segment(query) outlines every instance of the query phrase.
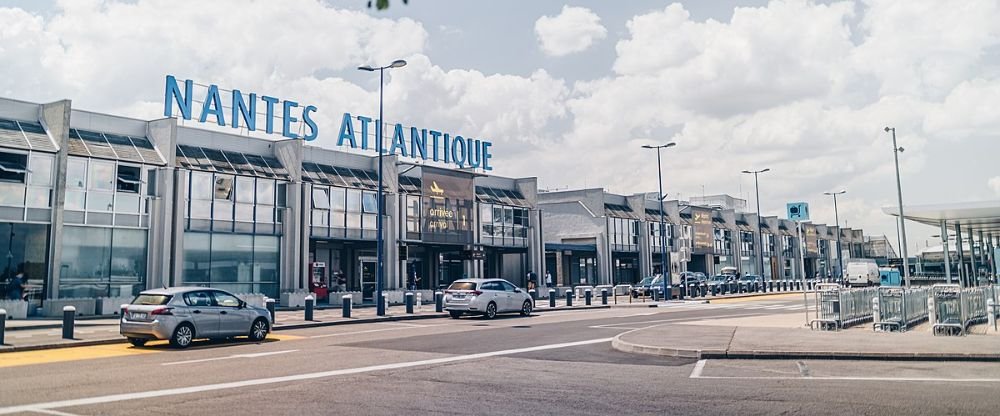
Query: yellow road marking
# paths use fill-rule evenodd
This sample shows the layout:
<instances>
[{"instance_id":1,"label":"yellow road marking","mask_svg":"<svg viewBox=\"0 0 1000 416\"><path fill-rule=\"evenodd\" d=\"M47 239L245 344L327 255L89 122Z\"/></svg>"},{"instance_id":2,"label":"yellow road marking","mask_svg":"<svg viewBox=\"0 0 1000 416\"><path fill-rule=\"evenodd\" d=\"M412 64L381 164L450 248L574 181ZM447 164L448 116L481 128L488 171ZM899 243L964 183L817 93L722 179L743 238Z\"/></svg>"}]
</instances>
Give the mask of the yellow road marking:
<instances>
[{"instance_id":1,"label":"yellow road marking","mask_svg":"<svg viewBox=\"0 0 1000 416\"><path fill-rule=\"evenodd\" d=\"M802 299L802 293L780 293L782 294L752 296L748 297L727 299L711 299L710 303L714 304L735 303L740 303L758 301L780 300L793 299Z\"/></svg>"},{"instance_id":2,"label":"yellow road marking","mask_svg":"<svg viewBox=\"0 0 1000 416\"><path fill-rule=\"evenodd\" d=\"M142 348L136 348L128 344L111 344L109 345L100 345L44 350L4 353L0 353L0 368L81 360L147 354L160 352L156 349ZM156 346L155 342L146 345Z\"/></svg>"},{"instance_id":3,"label":"yellow road marking","mask_svg":"<svg viewBox=\"0 0 1000 416\"><path fill-rule=\"evenodd\" d=\"M266 340L276 340L280 341L289 340L295 340L304 338L306 337L301 336L285 334L281 334L269 333Z\"/></svg>"}]
</instances>

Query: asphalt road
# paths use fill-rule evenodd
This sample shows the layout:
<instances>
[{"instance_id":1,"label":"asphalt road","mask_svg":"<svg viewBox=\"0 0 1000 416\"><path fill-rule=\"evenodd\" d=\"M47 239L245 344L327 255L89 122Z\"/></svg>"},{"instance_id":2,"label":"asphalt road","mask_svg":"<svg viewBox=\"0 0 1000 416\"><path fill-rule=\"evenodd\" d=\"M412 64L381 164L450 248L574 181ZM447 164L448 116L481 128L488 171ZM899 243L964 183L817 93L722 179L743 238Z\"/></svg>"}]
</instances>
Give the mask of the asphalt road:
<instances>
[{"instance_id":1,"label":"asphalt road","mask_svg":"<svg viewBox=\"0 0 1000 416\"><path fill-rule=\"evenodd\" d=\"M276 339L262 344L205 342L179 352L160 345L139 349L122 345L57 350L46 355L24 356L21 365L10 365L18 352L0 355L0 414L112 415L311 414L502 414L506 415L713 414L876 414L997 414L1000 408L1000 363L853 362L849 361L697 361L625 354L611 349L610 338L629 329L678 321L772 313L776 311L707 305L673 308L639 308L547 313L526 318L506 317L492 321L475 318L429 320L307 329L277 333ZM773 301L769 304L787 303L792 314L796 300ZM748 307L764 301L747 301Z\"/></svg>"}]
</instances>

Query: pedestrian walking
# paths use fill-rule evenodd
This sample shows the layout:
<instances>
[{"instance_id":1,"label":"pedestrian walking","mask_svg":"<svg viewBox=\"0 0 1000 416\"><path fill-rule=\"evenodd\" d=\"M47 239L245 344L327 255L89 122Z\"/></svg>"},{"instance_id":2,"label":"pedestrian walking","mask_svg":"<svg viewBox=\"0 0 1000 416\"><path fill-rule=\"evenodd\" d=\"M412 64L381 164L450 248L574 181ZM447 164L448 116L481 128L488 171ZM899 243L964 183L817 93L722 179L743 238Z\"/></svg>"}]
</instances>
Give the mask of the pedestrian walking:
<instances>
[{"instance_id":1,"label":"pedestrian walking","mask_svg":"<svg viewBox=\"0 0 1000 416\"><path fill-rule=\"evenodd\" d=\"M344 292L347 290L346 286L347 282L345 277L342 272L338 271L335 274L338 292Z\"/></svg>"},{"instance_id":2,"label":"pedestrian walking","mask_svg":"<svg viewBox=\"0 0 1000 416\"><path fill-rule=\"evenodd\" d=\"M9 299L16 300L23 300L24 296L24 291L26 283L26 279L23 272L18 272L13 279L9 282L8 289L8 295Z\"/></svg>"}]
</instances>

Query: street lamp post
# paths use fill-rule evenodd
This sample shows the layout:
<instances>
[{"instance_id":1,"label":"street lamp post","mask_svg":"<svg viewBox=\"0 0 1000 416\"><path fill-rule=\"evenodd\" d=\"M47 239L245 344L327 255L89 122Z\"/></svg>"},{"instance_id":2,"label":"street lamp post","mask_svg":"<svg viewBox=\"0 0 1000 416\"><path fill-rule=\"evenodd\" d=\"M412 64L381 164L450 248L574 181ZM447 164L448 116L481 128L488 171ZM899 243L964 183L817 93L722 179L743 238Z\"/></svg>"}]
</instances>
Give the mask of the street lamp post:
<instances>
[{"instance_id":1,"label":"street lamp post","mask_svg":"<svg viewBox=\"0 0 1000 416\"><path fill-rule=\"evenodd\" d=\"M846 189L834 192L824 192L824 194L833 197L835 212L835 220L837 228L837 246L838 268L839 268L838 272L840 277L843 277L843 264L841 242L841 230L839 224L839 213L837 203L837 195L840 195L846 193Z\"/></svg>"},{"instance_id":2,"label":"street lamp post","mask_svg":"<svg viewBox=\"0 0 1000 416\"><path fill-rule=\"evenodd\" d=\"M395 60L390 65L377 67L367 66L359 66L359 70L371 72L379 71L380 75L379 100L379 118L376 128L378 160L378 177L377 232L377 255L376 278L376 310L377 316L385 316L385 304L383 299L384 283L384 237L383 218L384 214L383 163L383 127L385 123L383 113L384 73L385 69L402 67L407 64L405 60Z\"/></svg>"},{"instance_id":3,"label":"street lamp post","mask_svg":"<svg viewBox=\"0 0 1000 416\"><path fill-rule=\"evenodd\" d=\"M665 196L663 192L663 184L661 162L660 150L675 146L676 142L671 142L663 145L643 145L642 147L646 149L656 149L657 153L658 180L659 182L659 224L661 264L661 272L664 277L662 282L665 296L669 301L671 294L669 290L672 278L666 244L664 207L663 202ZM683 292L679 292L679 299L683 299ZM685 283L681 282L682 286Z\"/></svg>"},{"instance_id":4,"label":"street lamp post","mask_svg":"<svg viewBox=\"0 0 1000 416\"><path fill-rule=\"evenodd\" d=\"M758 175L761 173L770 172L769 167L761 170L745 170L741 172L745 174L753 174L754 176L757 211L757 228L759 243L757 252L759 260L760 270L759 270L761 281L763 283L764 275L764 264L762 248L763 244L763 239L761 225L761 216L758 181Z\"/></svg>"},{"instance_id":5,"label":"street lamp post","mask_svg":"<svg viewBox=\"0 0 1000 416\"><path fill-rule=\"evenodd\" d=\"M910 286L910 276L908 264L907 244L905 228L905 222L901 189L901 184L898 158L898 154L905 150L901 147L897 146L896 137L896 132L894 127L884 127L886 132L892 132L893 147L897 187L898 204L899 214L898 212L901 241L900 243L903 260L904 274L905 284L908 289Z\"/></svg>"}]
</instances>

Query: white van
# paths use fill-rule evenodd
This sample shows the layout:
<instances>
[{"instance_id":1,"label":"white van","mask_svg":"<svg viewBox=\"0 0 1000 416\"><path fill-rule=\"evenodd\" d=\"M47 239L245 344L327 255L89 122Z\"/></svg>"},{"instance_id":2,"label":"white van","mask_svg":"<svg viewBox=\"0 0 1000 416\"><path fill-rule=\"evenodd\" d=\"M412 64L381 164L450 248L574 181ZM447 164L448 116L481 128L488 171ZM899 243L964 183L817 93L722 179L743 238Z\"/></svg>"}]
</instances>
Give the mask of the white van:
<instances>
[{"instance_id":1,"label":"white van","mask_svg":"<svg viewBox=\"0 0 1000 416\"><path fill-rule=\"evenodd\" d=\"M845 284L852 286L871 286L880 284L880 274L878 266L873 259L852 259L847 263L846 268Z\"/></svg>"}]
</instances>

